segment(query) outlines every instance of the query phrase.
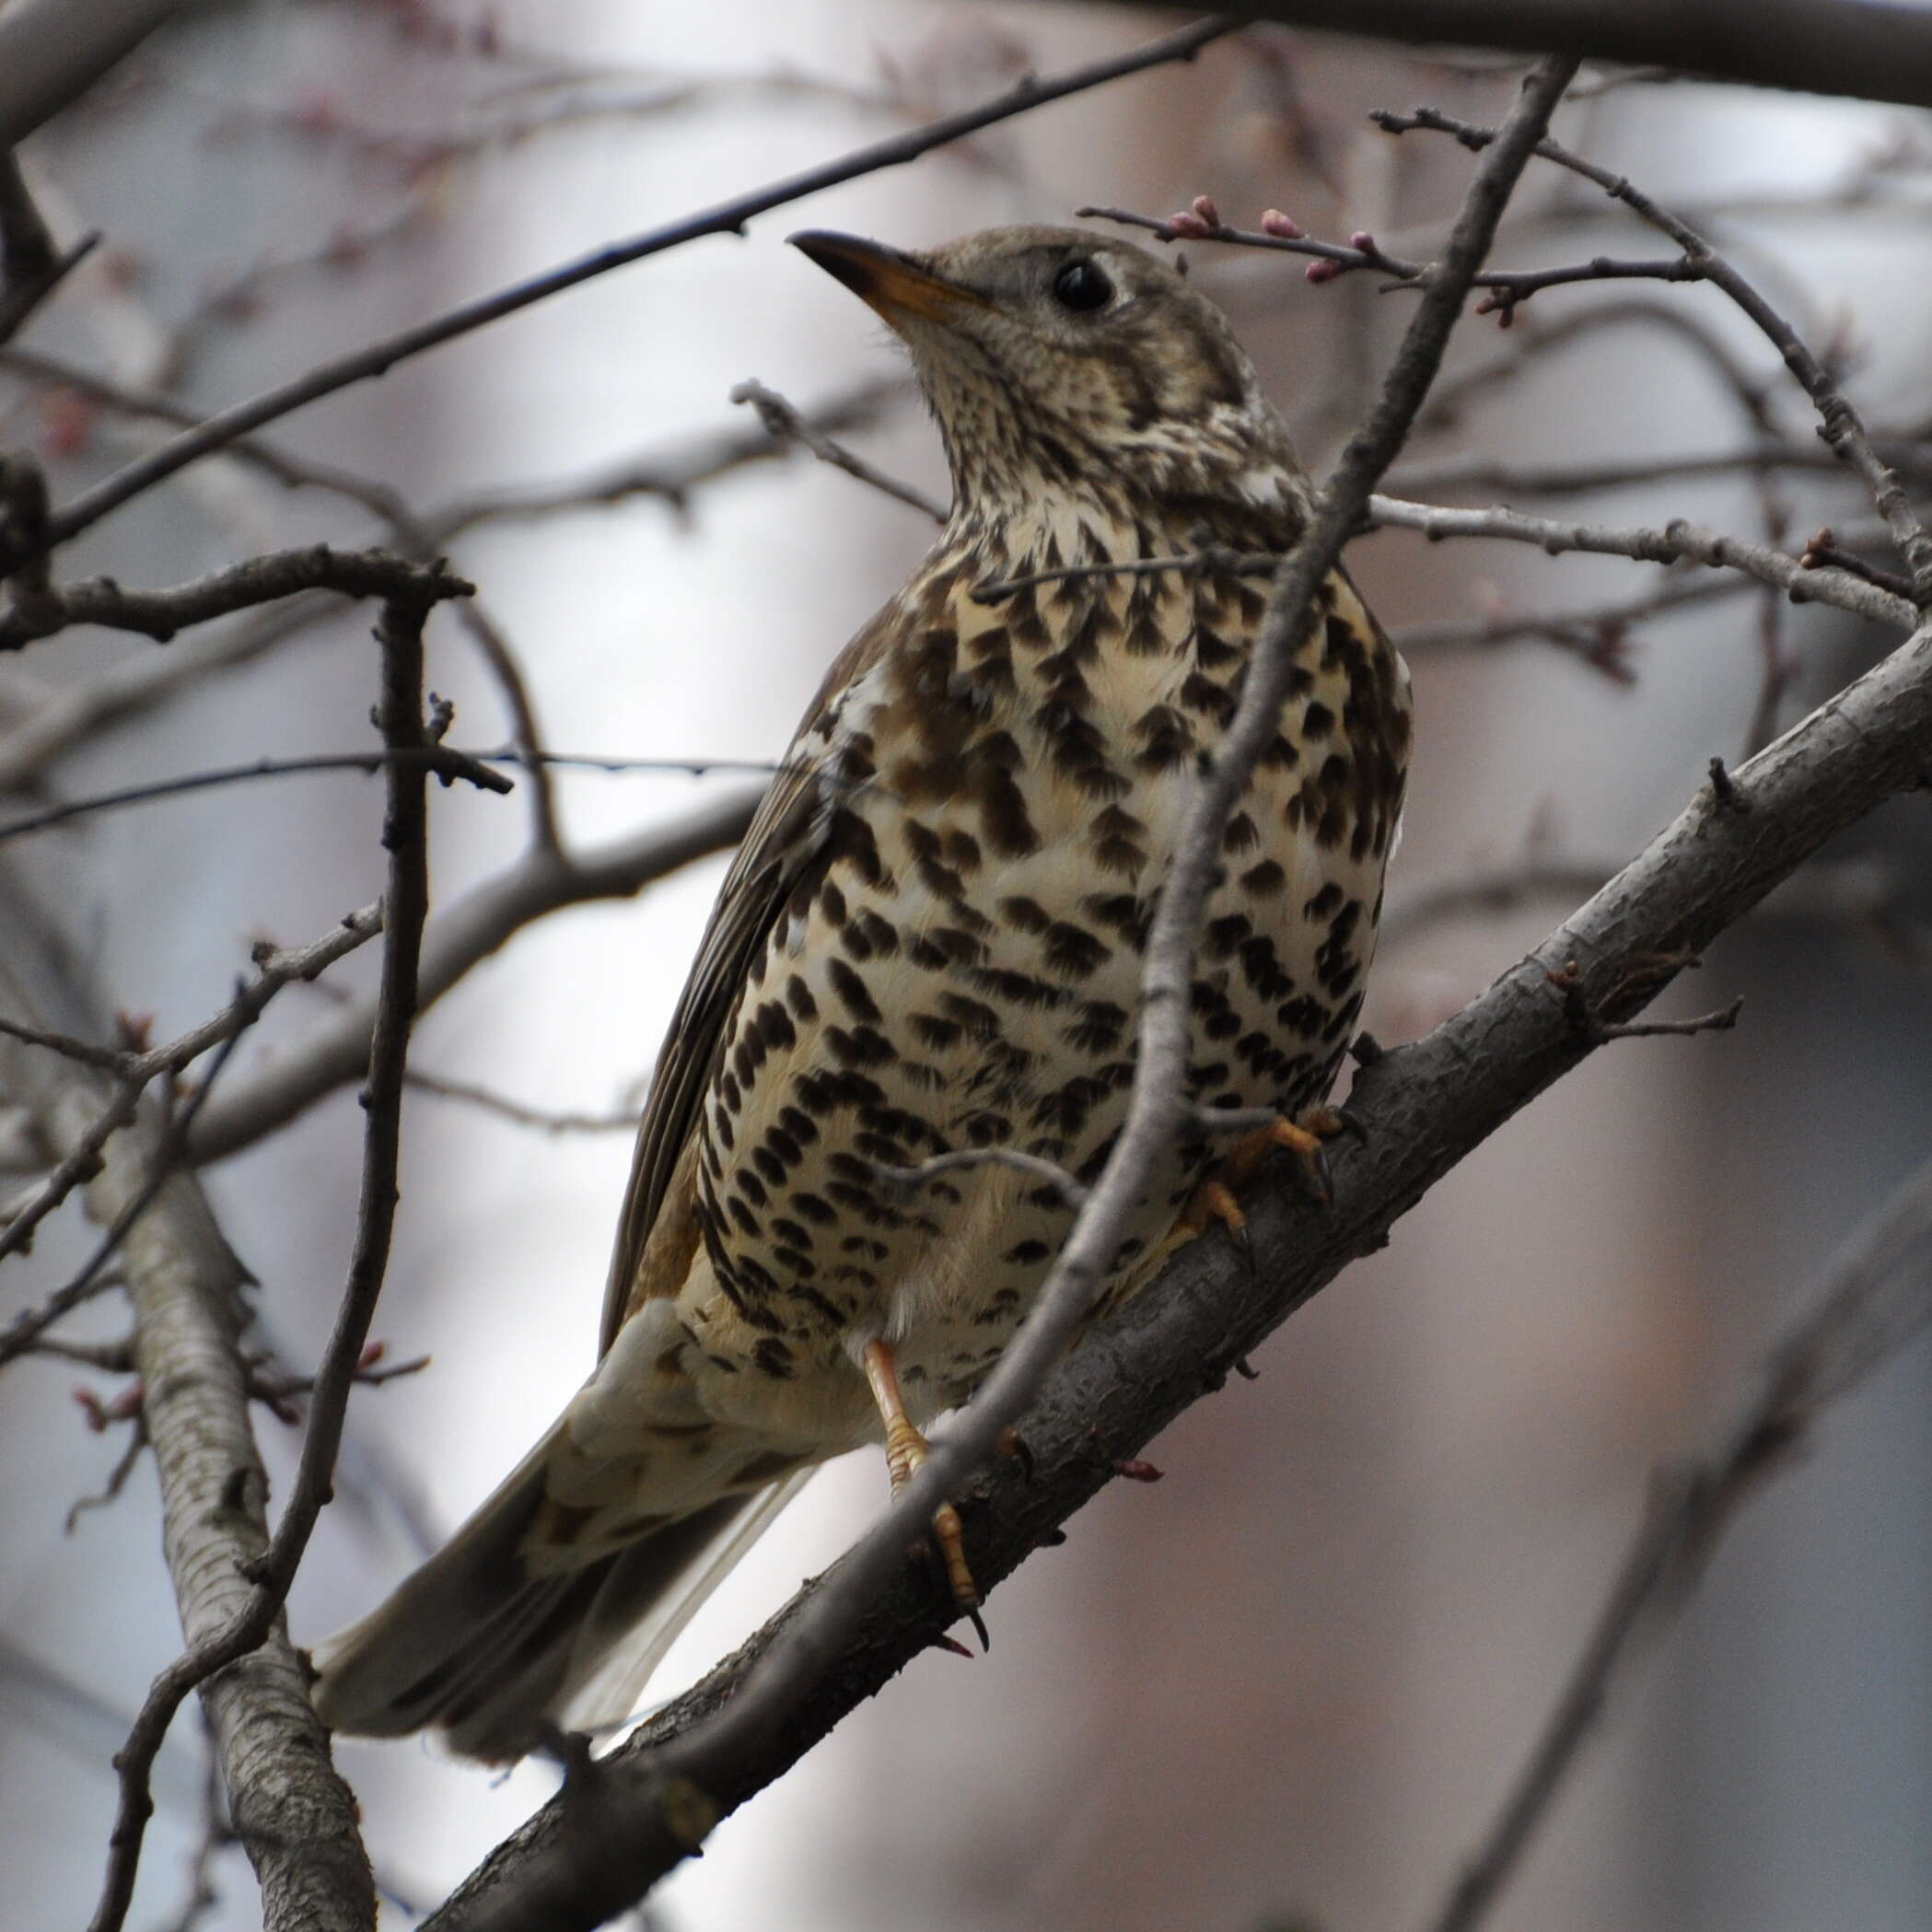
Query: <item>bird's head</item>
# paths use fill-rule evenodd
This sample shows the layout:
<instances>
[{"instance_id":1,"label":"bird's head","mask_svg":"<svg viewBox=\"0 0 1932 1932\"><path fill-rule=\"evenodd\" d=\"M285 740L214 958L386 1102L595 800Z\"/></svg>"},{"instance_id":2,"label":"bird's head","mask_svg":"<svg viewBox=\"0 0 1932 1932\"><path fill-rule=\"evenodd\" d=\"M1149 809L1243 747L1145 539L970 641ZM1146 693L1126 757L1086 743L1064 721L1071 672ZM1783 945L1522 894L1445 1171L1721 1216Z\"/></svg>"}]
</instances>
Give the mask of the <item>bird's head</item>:
<instances>
[{"instance_id":1,"label":"bird's head","mask_svg":"<svg viewBox=\"0 0 1932 1932\"><path fill-rule=\"evenodd\" d=\"M1181 516L1188 506L1248 498L1256 509L1285 508L1305 490L1290 440L1222 313L1181 275L1138 246L1081 229L1027 226L979 231L918 254L855 237L815 229L792 236L793 243L870 305L904 342L945 440L955 489L955 517L997 516L1041 495L1097 496L1136 506L1151 501Z\"/></svg>"}]
</instances>

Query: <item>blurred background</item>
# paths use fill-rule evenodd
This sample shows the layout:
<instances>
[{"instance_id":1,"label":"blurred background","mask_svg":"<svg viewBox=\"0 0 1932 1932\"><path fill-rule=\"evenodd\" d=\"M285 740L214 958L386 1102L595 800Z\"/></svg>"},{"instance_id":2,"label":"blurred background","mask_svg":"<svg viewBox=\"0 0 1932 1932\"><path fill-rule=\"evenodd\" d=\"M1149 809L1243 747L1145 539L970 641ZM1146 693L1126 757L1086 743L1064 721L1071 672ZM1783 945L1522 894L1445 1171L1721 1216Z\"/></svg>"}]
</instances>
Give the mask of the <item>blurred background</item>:
<instances>
[{"instance_id":1,"label":"blurred background","mask_svg":"<svg viewBox=\"0 0 1932 1932\"><path fill-rule=\"evenodd\" d=\"M1150 1449L1164 1483L1114 1485L995 1598L987 1658L927 1656L719 1833L649 1908L669 1931L1356 1931L1422 1924L1497 1805L1641 1517L1649 1470L1702 1439L1846 1234L1923 1158L1932 1134L1932 830L1911 800L1872 820L1711 955L1669 1011L1747 1000L1736 1032L1617 1045L1494 1138L1256 1356L1260 1378L1200 1404ZM63 239L99 227L107 239L0 364L0 441L38 450L64 499L158 435L61 375L65 365L204 413L467 297L1050 69L1136 43L1163 24L1144 11L880 0L266 2L201 8L29 144L22 163ZM1277 205L1315 233L1426 259L1469 174L1460 148L1370 128L1377 105L1495 117L1516 70L1265 29L581 287L274 426L286 448L391 484L424 513L480 490L564 483L648 456L692 466L759 426L727 394L749 377L839 418L867 458L943 496L937 443L873 318L782 242L807 223L914 244L1102 202L1160 215L1205 191L1241 226ZM1499 1929L1902 1932L1932 1924L1932 1350L1922 1341L1827 1420L1802 1464L1748 1509L1682 1621L1637 1674L1493 1922ZM1713 754L1740 758L1889 647L1849 618L1624 562L1379 535L1350 564L1387 624L1411 632L1420 739L1368 1028L1409 1039L1473 995L1689 799ZM795 451L664 494L478 523L449 546L520 658L553 748L666 761L774 759L835 648L899 583L933 535L923 516ZM628 1133L522 1125L471 1100L412 1094L399 1242L375 1333L427 1371L355 1396L342 1482L291 1599L298 1642L360 1612L497 1481L589 1369ZM1799 391L1714 292L1639 283L1547 291L1507 332L1472 318L1391 493L1654 525L1680 516L1796 548L1824 522L1853 541L1870 513L1822 464ZM0 1413L0 1867L16 1924L79 1924L96 1894L114 1787L107 1759L179 1636L145 1463L111 1505L64 1521L122 1454L72 1398L111 1380L39 1360L11 1368ZM1565 137L1713 229L1847 377L1870 422L1932 452L1932 125L1905 110L1596 76L1558 123ZM304 941L380 890L378 786L341 774L214 791L91 819L11 848L122 1007L169 1038L223 1003L254 938ZM274 637L245 618L162 690L149 643L78 631L0 666L5 813L157 775L368 742L369 611L340 610ZM424 1018L415 1066L538 1109L599 1116L634 1107L725 861L716 856L628 902L564 912L518 937ZM361 1117L345 1089L204 1176L281 1359L310 1365L333 1312L352 1230ZM1357 416L1412 307L1366 274L1310 286L1294 258L1192 247L1193 271L1230 313L1321 474ZM497 1778L409 1744L341 1746L397 1926L435 1903L554 1783L541 1767ZM275 544L380 540L362 508L208 462L89 533L64 568L169 584ZM692 1626L654 1692L695 1678L837 1553L884 1501L877 1457L824 1472ZM134 1926L179 1926L203 1819L204 1743L190 1710L163 1757ZM1553 171L1528 176L1496 252L1514 266L1657 250ZM747 779L577 773L556 781L569 840L596 846ZM438 906L512 863L528 835L525 804L438 792L431 850ZM222 1077L237 1087L301 1042L376 965L368 953L281 999ZM507 736L498 689L448 612L432 626L432 677L471 747ZM6 1316L63 1281L91 1240L71 1207L5 1282ZM256 1922L254 1883L234 1850L216 1858L210 1929ZM1556 612L1574 620L1523 641L1484 642L1484 625ZM260 1413L265 1454L285 1479L296 1434Z\"/></svg>"}]
</instances>

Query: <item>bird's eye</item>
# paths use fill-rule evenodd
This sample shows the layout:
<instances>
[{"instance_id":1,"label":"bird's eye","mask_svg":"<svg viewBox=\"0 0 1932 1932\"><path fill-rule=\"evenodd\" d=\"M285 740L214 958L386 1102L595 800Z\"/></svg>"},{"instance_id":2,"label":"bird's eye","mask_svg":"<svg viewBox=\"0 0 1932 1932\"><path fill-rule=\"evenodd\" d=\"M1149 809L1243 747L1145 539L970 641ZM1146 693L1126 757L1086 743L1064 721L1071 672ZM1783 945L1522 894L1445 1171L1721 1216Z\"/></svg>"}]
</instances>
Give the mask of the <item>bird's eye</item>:
<instances>
[{"instance_id":1,"label":"bird's eye","mask_svg":"<svg viewBox=\"0 0 1932 1932\"><path fill-rule=\"evenodd\" d=\"M1071 262L1058 271L1052 283L1052 294L1065 308L1080 313L1091 312L1104 307L1113 297L1114 285L1105 272L1091 261L1083 259Z\"/></svg>"}]
</instances>

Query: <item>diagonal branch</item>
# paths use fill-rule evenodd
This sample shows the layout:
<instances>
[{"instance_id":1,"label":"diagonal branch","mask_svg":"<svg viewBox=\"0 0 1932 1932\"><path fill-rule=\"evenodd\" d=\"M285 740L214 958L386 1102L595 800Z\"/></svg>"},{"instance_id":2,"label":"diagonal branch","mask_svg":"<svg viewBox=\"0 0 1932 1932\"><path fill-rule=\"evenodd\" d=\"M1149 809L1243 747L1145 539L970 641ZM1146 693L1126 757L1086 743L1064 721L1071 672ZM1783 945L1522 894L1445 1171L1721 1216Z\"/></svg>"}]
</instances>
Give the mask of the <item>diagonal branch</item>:
<instances>
[{"instance_id":1,"label":"diagonal branch","mask_svg":"<svg viewBox=\"0 0 1932 1932\"><path fill-rule=\"evenodd\" d=\"M1655 962L1704 949L1832 837L1895 795L1916 786L1932 751L1932 629L1926 629L1730 777L1743 810L1719 805L1708 790L1531 954L1435 1032L1364 1067L1348 1101L1366 1135L1333 1146L1333 1200L1320 1207L1298 1186L1278 1186L1247 1201L1249 1253L1214 1237L1188 1244L1155 1285L1102 1324L1057 1369L1024 1426L1032 1471L997 1458L960 1496L973 1575L985 1586L1007 1575L1156 1436L1352 1261L1386 1244L1392 1224L1489 1135L1599 1047L1591 1030L1576 1027L1551 980L1574 960L1596 1013L1612 1024L1637 1013L1666 983ZM468 1932L513 1925L591 1926L689 1847L675 1835L732 1809L771 1782L940 1634L924 1570L886 1568L785 1721L750 1736L729 1758L703 1761L704 1805L694 1805L687 1748L749 1688L760 1659L795 1630L813 1600L854 1574L850 1556L786 1608L748 1646L658 1717L610 1763L606 1786L553 1802L490 1857L424 1930ZM615 1821L626 1836L614 1858L604 1833Z\"/></svg>"},{"instance_id":2,"label":"diagonal branch","mask_svg":"<svg viewBox=\"0 0 1932 1932\"><path fill-rule=\"evenodd\" d=\"M1499 1896L1643 1645L1680 1609L1740 1509L1769 1476L1789 1469L1825 1407L1853 1391L1932 1319L1932 1164L1909 1181L1840 1258L1825 1286L1770 1351L1759 1386L1714 1435L1701 1455L1658 1472L1647 1514L1612 1585L1587 1641L1494 1824L1430 1925L1430 1932L1473 1932Z\"/></svg>"}]
</instances>

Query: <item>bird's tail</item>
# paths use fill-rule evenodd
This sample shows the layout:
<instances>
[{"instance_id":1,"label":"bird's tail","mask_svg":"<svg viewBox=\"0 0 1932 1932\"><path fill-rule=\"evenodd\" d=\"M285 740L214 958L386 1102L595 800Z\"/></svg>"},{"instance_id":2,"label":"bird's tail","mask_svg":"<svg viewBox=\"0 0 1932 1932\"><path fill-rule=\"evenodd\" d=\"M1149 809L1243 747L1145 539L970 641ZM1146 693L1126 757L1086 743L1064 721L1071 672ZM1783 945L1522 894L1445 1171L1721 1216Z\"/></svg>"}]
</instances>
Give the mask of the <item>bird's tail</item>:
<instances>
[{"instance_id":1,"label":"bird's tail","mask_svg":"<svg viewBox=\"0 0 1932 1932\"><path fill-rule=\"evenodd\" d=\"M446 1545L367 1616L316 1647L315 1708L332 1728L354 1734L391 1737L435 1727L460 1754L492 1762L514 1761L541 1740L546 1725L579 1731L614 1725L632 1714L647 1677L696 1609L806 1479L806 1471L758 1491L720 1496L573 1568L529 1564L525 1542L545 1498L545 1466L557 1437L554 1428Z\"/></svg>"}]
</instances>

